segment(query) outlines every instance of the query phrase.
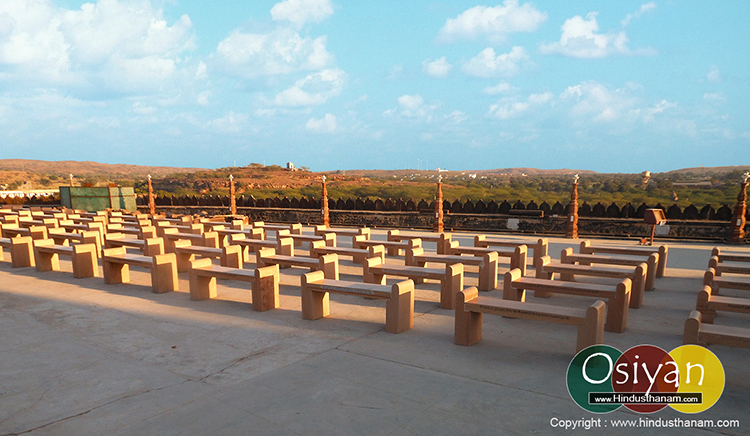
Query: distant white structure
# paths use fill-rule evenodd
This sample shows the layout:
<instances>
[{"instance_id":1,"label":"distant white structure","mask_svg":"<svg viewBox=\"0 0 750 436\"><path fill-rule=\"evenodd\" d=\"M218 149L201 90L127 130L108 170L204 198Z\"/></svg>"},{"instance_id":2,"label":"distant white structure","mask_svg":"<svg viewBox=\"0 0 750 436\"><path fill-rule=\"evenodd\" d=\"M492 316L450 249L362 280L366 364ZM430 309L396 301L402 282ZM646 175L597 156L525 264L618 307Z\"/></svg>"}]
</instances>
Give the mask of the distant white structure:
<instances>
[{"instance_id":1,"label":"distant white structure","mask_svg":"<svg viewBox=\"0 0 750 436\"><path fill-rule=\"evenodd\" d=\"M286 169L293 172L298 170L292 162L287 162L286 165Z\"/></svg>"}]
</instances>

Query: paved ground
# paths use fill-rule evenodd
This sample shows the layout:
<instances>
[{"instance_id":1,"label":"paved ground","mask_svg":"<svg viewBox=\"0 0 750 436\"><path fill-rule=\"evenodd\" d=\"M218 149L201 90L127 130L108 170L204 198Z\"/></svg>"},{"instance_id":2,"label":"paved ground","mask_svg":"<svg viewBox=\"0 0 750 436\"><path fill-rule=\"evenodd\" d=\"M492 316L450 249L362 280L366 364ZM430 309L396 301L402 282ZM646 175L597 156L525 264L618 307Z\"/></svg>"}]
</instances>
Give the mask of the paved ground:
<instances>
[{"instance_id":1,"label":"paved ground","mask_svg":"<svg viewBox=\"0 0 750 436\"><path fill-rule=\"evenodd\" d=\"M746 434L750 421L750 349L710 346L725 366L726 388L717 405L695 417L667 409L648 416L622 410L598 417L579 408L569 397L564 374L575 351L575 327L485 316L483 340L469 348L453 344L453 312L438 308L438 283L417 286L414 329L398 335L384 333L384 302L339 295L331 296L331 317L315 321L301 320L298 283L304 269L282 269L281 308L261 313L250 310L250 297L243 284L221 281L217 301L189 301L187 274L180 274L180 292L152 294L148 272L132 269L132 284L106 286L101 278L73 279L69 262L62 260L62 272L39 273L33 269L12 269L7 258L0 262L0 435L419 435L560 434L572 431L550 426L557 419L601 418L602 428L591 428L593 434L636 433L613 428L609 420L667 419L740 420L740 429L638 429L643 434ZM605 332L605 342L622 350L641 344L657 345L669 351L681 344L683 324L694 304L712 244L671 243L667 277L657 280L656 291L647 293L643 307L630 311L628 329L620 334ZM577 307L590 306L591 299L556 295L542 302ZM721 314L716 323L747 327L747 317ZM572 241L551 238L550 253L556 258ZM362 268L343 260L342 272L355 280ZM462 245L471 245L472 233L456 233ZM385 231L376 229L373 238L384 239ZM477 275L470 272L467 284L475 284Z\"/></svg>"}]
</instances>

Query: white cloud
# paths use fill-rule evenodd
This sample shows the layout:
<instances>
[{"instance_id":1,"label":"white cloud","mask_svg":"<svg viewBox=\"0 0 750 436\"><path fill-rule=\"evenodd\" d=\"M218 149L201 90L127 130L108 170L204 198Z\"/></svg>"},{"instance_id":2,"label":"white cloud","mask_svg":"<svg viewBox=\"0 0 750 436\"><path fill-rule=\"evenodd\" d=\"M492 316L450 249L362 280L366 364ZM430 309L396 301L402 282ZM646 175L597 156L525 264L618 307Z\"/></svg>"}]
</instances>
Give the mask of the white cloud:
<instances>
[{"instance_id":1,"label":"white cloud","mask_svg":"<svg viewBox=\"0 0 750 436\"><path fill-rule=\"evenodd\" d=\"M305 71L313 71L327 68L333 64L335 58L326 49L326 36L313 39L309 37L304 37L289 29L279 28L269 33L263 34L246 33L236 29L231 35L218 44L216 54L219 67L229 74L246 79Z\"/></svg>"},{"instance_id":2,"label":"white cloud","mask_svg":"<svg viewBox=\"0 0 750 436\"><path fill-rule=\"evenodd\" d=\"M309 130L320 133L332 133L336 131L337 127L337 119L334 115L330 114L326 114L323 118L319 119L311 118L306 123L305 127Z\"/></svg>"},{"instance_id":3,"label":"white cloud","mask_svg":"<svg viewBox=\"0 0 750 436\"><path fill-rule=\"evenodd\" d=\"M719 92L715 93L705 93L702 98L706 101L719 104L722 104L726 102L726 97L723 93Z\"/></svg>"},{"instance_id":4,"label":"white cloud","mask_svg":"<svg viewBox=\"0 0 750 436\"><path fill-rule=\"evenodd\" d=\"M621 25L624 27L628 26L633 19L636 19L648 12L655 10L657 6L655 2L650 2L641 5L639 9L635 13L627 14L625 18L621 21Z\"/></svg>"},{"instance_id":5,"label":"white cloud","mask_svg":"<svg viewBox=\"0 0 750 436\"><path fill-rule=\"evenodd\" d=\"M340 94L347 76L341 69L326 69L307 75L306 77L295 82L293 86L277 94L274 100L274 104L278 106L307 106L316 105L324 103L329 99Z\"/></svg>"},{"instance_id":6,"label":"white cloud","mask_svg":"<svg viewBox=\"0 0 750 436\"><path fill-rule=\"evenodd\" d=\"M501 99L498 103L491 105L487 115L501 119L507 119L516 117L524 113L533 108L542 106L551 101L554 97L552 93L546 92L547 93L536 94L532 94L523 101L519 101L511 98Z\"/></svg>"},{"instance_id":7,"label":"white cloud","mask_svg":"<svg viewBox=\"0 0 750 436\"><path fill-rule=\"evenodd\" d=\"M400 96L397 100L399 104L405 113L412 114L419 110L419 108L424 104L423 98L418 94L416 95L404 95Z\"/></svg>"},{"instance_id":8,"label":"white cloud","mask_svg":"<svg viewBox=\"0 0 750 436\"><path fill-rule=\"evenodd\" d=\"M709 70L706 77L709 82L714 83L719 83L722 81L722 77L719 69L717 65L712 65Z\"/></svg>"},{"instance_id":9,"label":"white cloud","mask_svg":"<svg viewBox=\"0 0 750 436\"><path fill-rule=\"evenodd\" d=\"M431 122L433 118L432 112L440 106L437 104L426 104L423 98L418 94L404 94L397 98L398 107L384 111L384 115L399 115L403 117L414 119L423 120L427 122Z\"/></svg>"},{"instance_id":10,"label":"white cloud","mask_svg":"<svg viewBox=\"0 0 750 436\"><path fill-rule=\"evenodd\" d=\"M485 6L475 6L459 14L456 18L448 19L439 32L439 40L450 41L462 39L473 39L481 36L485 36L494 42L503 42L509 34L519 32L530 32L536 30L540 24L546 20L546 14L538 10L530 3L519 4L517 0L506 0L502 6L489 7Z\"/></svg>"},{"instance_id":11,"label":"white cloud","mask_svg":"<svg viewBox=\"0 0 750 436\"><path fill-rule=\"evenodd\" d=\"M497 85L484 88L482 92L489 95L497 95L511 91L514 88L507 82L502 81Z\"/></svg>"},{"instance_id":12,"label":"white cloud","mask_svg":"<svg viewBox=\"0 0 750 436\"><path fill-rule=\"evenodd\" d=\"M235 111L229 111L225 117L212 120L208 122L208 126L220 132L227 133L239 133L245 125L249 115L233 112Z\"/></svg>"},{"instance_id":13,"label":"white cloud","mask_svg":"<svg viewBox=\"0 0 750 436\"><path fill-rule=\"evenodd\" d=\"M0 79L32 82L37 86L69 86L73 89L98 88L109 92L128 93L159 89L167 80L174 78L181 61L180 54L193 48L192 23L187 15L183 15L171 27L166 21L161 10L153 7L149 1L100 0L96 3L85 3L77 10L69 10L57 7L48 0L3 0L0 4L0 67L6 71Z\"/></svg>"},{"instance_id":14,"label":"white cloud","mask_svg":"<svg viewBox=\"0 0 750 436\"><path fill-rule=\"evenodd\" d=\"M507 53L496 55L494 48L486 48L476 56L465 63L462 67L462 71L472 76L484 78L498 77L499 76L509 77L517 75L520 71L520 64L529 62L529 57L524 48L519 46L515 46Z\"/></svg>"},{"instance_id":15,"label":"white cloud","mask_svg":"<svg viewBox=\"0 0 750 436\"><path fill-rule=\"evenodd\" d=\"M447 62L446 57L442 57L433 61L429 60L423 61L423 70L429 75L435 77L446 77L453 66Z\"/></svg>"},{"instance_id":16,"label":"white cloud","mask_svg":"<svg viewBox=\"0 0 750 436\"><path fill-rule=\"evenodd\" d=\"M567 87L565 91L560 94L560 99L572 104L570 112L573 116L588 120L593 119L599 121L613 121L631 112L630 109L634 107L637 101L634 97L630 96L628 88L621 88L612 90L601 84L594 82L584 82L580 84Z\"/></svg>"},{"instance_id":17,"label":"white cloud","mask_svg":"<svg viewBox=\"0 0 750 436\"><path fill-rule=\"evenodd\" d=\"M288 21L299 28L303 26L307 23L317 23L322 21L333 14L333 6L329 0L285 0L274 5L270 12L274 21Z\"/></svg>"},{"instance_id":18,"label":"white cloud","mask_svg":"<svg viewBox=\"0 0 750 436\"><path fill-rule=\"evenodd\" d=\"M646 108L641 110L635 110L634 114L638 115L642 115L642 119L644 123L649 123L654 121L656 115L662 113L668 109L676 108L678 104L674 103L663 100L651 107Z\"/></svg>"},{"instance_id":19,"label":"white cloud","mask_svg":"<svg viewBox=\"0 0 750 436\"><path fill-rule=\"evenodd\" d=\"M562 32L560 41L548 44L541 44L540 51L547 54L557 53L567 56L579 58L600 58L615 55L649 55L654 54L654 50L648 49L631 50L628 46L628 38L624 31L605 33L599 33L599 26L596 19L598 12L591 12L584 18L577 15L565 21L561 28Z\"/></svg>"},{"instance_id":20,"label":"white cloud","mask_svg":"<svg viewBox=\"0 0 750 436\"><path fill-rule=\"evenodd\" d=\"M196 99L196 103L202 106L207 106L209 103L209 99L212 95L211 91L204 91L199 94Z\"/></svg>"}]
</instances>

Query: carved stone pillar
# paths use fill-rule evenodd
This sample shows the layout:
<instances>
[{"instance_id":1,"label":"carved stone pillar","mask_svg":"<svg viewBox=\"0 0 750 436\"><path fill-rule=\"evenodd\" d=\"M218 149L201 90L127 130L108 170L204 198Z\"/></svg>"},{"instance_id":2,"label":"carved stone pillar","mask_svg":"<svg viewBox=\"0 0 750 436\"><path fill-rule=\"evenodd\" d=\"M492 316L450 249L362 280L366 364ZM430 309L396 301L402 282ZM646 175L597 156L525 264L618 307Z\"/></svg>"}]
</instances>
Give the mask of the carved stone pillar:
<instances>
[{"instance_id":1,"label":"carved stone pillar","mask_svg":"<svg viewBox=\"0 0 750 436\"><path fill-rule=\"evenodd\" d=\"M149 211L150 215L155 215L155 201L153 189L152 184L152 179L149 173L148 178L148 191Z\"/></svg>"},{"instance_id":2,"label":"carved stone pillar","mask_svg":"<svg viewBox=\"0 0 750 436\"><path fill-rule=\"evenodd\" d=\"M322 197L321 202L322 224L327 227L330 227L330 222L328 200L328 195L326 181L326 177L322 175Z\"/></svg>"},{"instance_id":3,"label":"carved stone pillar","mask_svg":"<svg viewBox=\"0 0 750 436\"><path fill-rule=\"evenodd\" d=\"M574 239L578 239L578 191L577 193L579 176L576 174L574 178L574 182L571 193L571 198L570 207L568 211L567 226L565 236L566 234L566 238Z\"/></svg>"},{"instance_id":4,"label":"carved stone pillar","mask_svg":"<svg viewBox=\"0 0 750 436\"><path fill-rule=\"evenodd\" d=\"M444 226L443 219L444 215L443 210L443 202L442 183L442 179L440 176L437 186L437 192L435 204L435 218L433 228L434 232L440 233L444 232Z\"/></svg>"},{"instance_id":5,"label":"carved stone pillar","mask_svg":"<svg viewBox=\"0 0 750 436\"><path fill-rule=\"evenodd\" d=\"M745 234L744 228L746 223L746 217L745 219L747 208L747 190L748 178L750 178L750 173L746 172L743 176L732 220L732 225L730 237L730 243L735 244L744 244Z\"/></svg>"}]
</instances>

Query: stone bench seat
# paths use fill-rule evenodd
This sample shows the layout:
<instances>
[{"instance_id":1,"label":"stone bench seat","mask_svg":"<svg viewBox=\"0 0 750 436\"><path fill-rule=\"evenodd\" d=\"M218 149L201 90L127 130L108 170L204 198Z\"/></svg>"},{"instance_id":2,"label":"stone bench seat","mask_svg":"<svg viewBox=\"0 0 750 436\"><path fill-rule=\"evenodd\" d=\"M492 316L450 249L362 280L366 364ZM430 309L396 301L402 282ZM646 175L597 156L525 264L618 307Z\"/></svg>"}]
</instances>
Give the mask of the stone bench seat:
<instances>
[{"instance_id":1,"label":"stone bench seat","mask_svg":"<svg viewBox=\"0 0 750 436\"><path fill-rule=\"evenodd\" d=\"M120 224L109 224L107 227L107 234L121 234L134 235L140 239L146 239L153 238L157 237L156 227L150 226L128 226Z\"/></svg>"},{"instance_id":2,"label":"stone bench seat","mask_svg":"<svg viewBox=\"0 0 750 436\"><path fill-rule=\"evenodd\" d=\"M427 268L416 266L385 264L383 259L379 257L373 257L365 260L363 271L363 282L385 285L387 276L405 277L410 279L416 284L423 283L424 279L436 280L440 281L441 286L440 291L440 307L444 309L453 309L455 302L455 296L458 291L463 288L464 276L464 271L463 264L446 264L444 268Z\"/></svg>"},{"instance_id":3,"label":"stone bench seat","mask_svg":"<svg viewBox=\"0 0 750 436\"><path fill-rule=\"evenodd\" d=\"M145 239L131 238L119 233L115 233L113 234L107 234L105 238L105 248L122 247L131 247L139 250L146 256L151 256L159 254L164 254L164 246L162 238L151 238Z\"/></svg>"},{"instance_id":4,"label":"stone bench seat","mask_svg":"<svg viewBox=\"0 0 750 436\"><path fill-rule=\"evenodd\" d=\"M86 230L72 233L60 228L53 228L48 230L48 238L53 240L58 245L70 245L71 241L80 244L94 244L96 247L97 257L101 257L101 246L99 238L99 233L95 231L88 231Z\"/></svg>"},{"instance_id":5,"label":"stone bench seat","mask_svg":"<svg viewBox=\"0 0 750 436\"><path fill-rule=\"evenodd\" d=\"M21 218L18 223L20 227L24 228L28 228L34 226L43 226L49 229L58 228L59 226L59 221L54 218L45 218L40 220L38 219L27 219Z\"/></svg>"},{"instance_id":6,"label":"stone bench seat","mask_svg":"<svg viewBox=\"0 0 750 436\"><path fill-rule=\"evenodd\" d=\"M579 253L584 254L611 254L633 256L644 258L648 258L652 254L658 254L658 262L655 275L656 279L664 276L666 269L668 257L668 246L664 245L651 247L637 246L621 246L598 244L592 244L590 240L585 240L580 243Z\"/></svg>"},{"instance_id":7,"label":"stone bench seat","mask_svg":"<svg viewBox=\"0 0 750 436\"><path fill-rule=\"evenodd\" d=\"M409 242L407 241L418 239L422 242L436 243L436 250L438 254L448 254L449 250L449 246L452 240L452 235L448 233L401 233L399 229L395 229L387 231L387 240L393 242Z\"/></svg>"},{"instance_id":8,"label":"stone bench seat","mask_svg":"<svg viewBox=\"0 0 750 436\"><path fill-rule=\"evenodd\" d=\"M189 273L190 281L190 300L203 300L217 297L216 279L250 282L251 286L252 307L254 311L265 311L279 307L279 269L277 265L249 270L213 265L210 258L191 260Z\"/></svg>"},{"instance_id":9,"label":"stone bench seat","mask_svg":"<svg viewBox=\"0 0 750 436\"><path fill-rule=\"evenodd\" d=\"M476 235L474 238L474 247L481 247L489 248L496 247L507 247L511 248L523 245L527 246L527 250L533 250L533 264L535 265L538 259L549 254L549 244L547 238L540 238L535 241L529 240L519 240L493 237L489 237L485 235Z\"/></svg>"},{"instance_id":10,"label":"stone bench seat","mask_svg":"<svg viewBox=\"0 0 750 436\"><path fill-rule=\"evenodd\" d=\"M607 256L592 254L574 254L572 248L565 248L561 253L560 262L564 264L573 264L586 265L599 264L614 265L631 266L636 267L643 263L643 259L635 257L621 256L613 255ZM651 253L646 261L647 265L646 280L644 289L651 290L655 289L655 282L657 267L659 260L659 253Z\"/></svg>"},{"instance_id":11,"label":"stone bench seat","mask_svg":"<svg viewBox=\"0 0 750 436\"><path fill-rule=\"evenodd\" d=\"M102 261L104 281L108 284L130 283L129 265L150 269L152 290L156 294L178 290L178 279L176 261L176 255L172 253L159 254L151 256L128 254L125 247L116 247L103 249Z\"/></svg>"},{"instance_id":12,"label":"stone bench seat","mask_svg":"<svg viewBox=\"0 0 750 436\"><path fill-rule=\"evenodd\" d=\"M178 272L188 272L190 269L190 263L196 256L206 258L219 259L221 266L242 269L243 265L242 247L235 245L231 245L218 248L198 246L193 246L190 241L184 240L179 240L174 242L174 252L176 256Z\"/></svg>"},{"instance_id":13,"label":"stone bench seat","mask_svg":"<svg viewBox=\"0 0 750 436\"><path fill-rule=\"evenodd\" d=\"M388 256L399 256L402 250L406 250L409 246L410 241L415 246L421 246L421 239L417 239L400 241L385 241L369 240L363 235L357 235L352 238L352 244L353 248L366 249L373 246L380 245L384 246Z\"/></svg>"},{"instance_id":14,"label":"stone bench seat","mask_svg":"<svg viewBox=\"0 0 750 436\"><path fill-rule=\"evenodd\" d=\"M72 257L72 264L73 274L75 278L99 277L97 257L97 248L95 244L78 244L71 246L56 245L52 239L34 240L34 257L37 271L60 271L59 258L60 255Z\"/></svg>"},{"instance_id":15,"label":"stone bench seat","mask_svg":"<svg viewBox=\"0 0 750 436\"><path fill-rule=\"evenodd\" d=\"M365 239L370 239L371 232L369 228L365 227L361 228L339 228L329 227L322 225L316 225L314 228L314 234L319 236L328 233L332 233L338 236L353 237L359 235L365 236Z\"/></svg>"},{"instance_id":16,"label":"stone bench seat","mask_svg":"<svg viewBox=\"0 0 750 436\"><path fill-rule=\"evenodd\" d=\"M702 321L702 314L698 311L692 311L684 324L683 344L693 344L705 346L712 344L717 344L736 347L750 348L750 329L735 327L707 324Z\"/></svg>"},{"instance_id":17,"label":"stone bench seat","mask_svg":"<svg viewBox=\"0 0 750 436\"><path fill-rule=\"evenodd\" d=\"M718 277L725 273L732 274L750 275L750 265L743 262L723 262L719 260L718 256L712 256L709 261L708 268L713 268L715 272L715 276Z\"/></svg>"},{"instance_id":18,"label":"stone bench seat","mask_svg":"<svg viewBox=\"0 0 750 436\"><path fill-rule=\"evenodd\" d=\"M459 291L456 298L455 311L454 344L469 346L482 339L483 313L498 315L508 318L522 318L548 322L578 326L578 332L576 344L576 352L592 345L602 344L605 320L605 303L599 300L586 309L563 307L480 296L477 287L472 287Z\"/></svg>"},{"instance_id":19,"label":"stone bench seat","mask_svg":"<svg viewBox=\"0 0 750 436\"><path fill-rule=\"evenodd\" d=\"M300 246L302 242L306 242L311 243L315 241L324 241L326 246L336 247L337 234L333 233L326 233L322 235L314 235L296 234L292 233L285 236L293 239L296 246Z\"/></svg>"},{"instance_id":20,"label":"stone bench seat","mask_svg":"<svg viewBox=\"0 0 750 436\"><path fill-rule=\"evenodd\" d=\"M551 280L557 272L560 276L560 280L565 281L575 281L575 276L578 275L619 279L629 278L632 284L629 308L638 308L643 304L646 279L647 264L644 262L632 269L628 268L623 269L619 268L557 263L552 263L550 256L543 256L536 266L536 278ZM534 296L544 298L548 296L544 291L535 291Z\"/></svg>"},{"instance_id":21,"label":"stone bench seat","mask_svg":"<svg viewBox=\"0 0 750 436\"><path fill-rule=\"evenodd\" d=\"M493 251L485 253L481 257L426 253L422 247L409 247L406 252L405 264L408 265L424 267L426 263L440 263L448 265L459 264L477 266L479 267L479 278L478 288L482 291L490 291L497 288L498 261L498 256L497 252ZM522 266L524 273L526 268L525 259L525 248L519 254L518 261L522 262Z\"/></svg>"},{"instance_id":22,"label":"stone bench seat","mask_svg":"<svg viewBox=\"0 0 750 436\"><path fill-rule=\"evenodd\" d=\"M746 298L741 298L712 295L710 286L705 286L699 292L696 305L696 309L702 314L702 319L704 323L713 324L717 311L722 311L742 313L746 313L750 314L750 299Z\"/></svg>"},{"instance_id":23,"label":"stone bench seat","mask_svg":"<svg viewBox=\"0 0 750 436\"><path fill-rule=\"evenodd\" d=\"M708 268L704 274L704 279L703 284L711 287L713 295L718 295L720 289L722 288L744 290L750 291L750 278L730 276L717 276L714 268Z\"/></svg>"},{"instance_id":24,"label":"stone bench seat","mask_svg":"<svg viewBox=\"0 0 750 436\"><path fill-rule=\"evenodd\" d=\"M605 330L620 333L624 331L627 325L628 311L631 295L631 280L627 278L615 286L574 282L557 281L527 277L522 277L520 269L515 269L506 273L504 278L503 299L525 302L525 290L541 291L548 295L554 293L590 297L607 300L607 315Z\"/></svg>"},{"instance_id":25,"label":"stone bench seat","mask_svg":"<svg viewBox=\"0 0 750 436\"><path fill-rule=\"evenodd\" d=\"M309 252L311 257L316 258L328 254L336 254L340 256L351 256L354 263L363 264L366 258L371 257L379 257L383 259L385 258L385 248L381 245L372 246L367 249L363 249L344 247L334 247L325 245L325 241L319 240L321 241L314 241L311 243Z\"/></svg>"},{"instance_id":26,"label":"stone bench seat","mask_svg":"<svg viewBox=\"0 0 750 436\"><path fill-rule=\"evenodd\" d=\"M244 235L239 234L232 236L230 244L241 246L243 251L243 261L250 262L250 252L256 252L256 264L257 262L257 253L260 249L267 248L274 248L279 255L294 256L294 241L290 238L285 236L281 237L276 240L254 239L248 239L244 237Z\"/></svg>"},{"instance_id":27,"label":"stone bench seat","mask_svg":"<svg viewBox=\"0 0 750 436\"><path fill-rule=\"evenodd\" d=\"M48 238L48 229L44 226L34 226L27 228L21 228L18 224L10 223L3 223L0 227L1 236L6 238L22 236L28 236L35 240L46 239Z\"/></svg>"},{"instance_id":28,"label":"stone bench seat","mask_svg":"<svg viewBox=\"0 0 750 436\"><path fill-rule=\"evenodd\" d=\"M716 256L719 262L741 262L750 263L750 253L746 252L741 253L733 252L722 252L720 247L714 247L712 250L711 257Z\"/></svg>"},{"instance_id":29,"label":"stone bench seat","mask_svg":"<svg viewBox=\"0 0 750 436\"><path fill-rule=\"evenodd\" d=\"M329 316L330 312L329 305L329 293L336 293L382 299L386 299L386 332L397 334L413 328L414 296L414 283L410 280L395 283L391 286L376 284L326 279L323 270L303 274L301 282L302 304L302 319L314 320Z\"/></svg>"},{"instance_id":30,"label":"stone bench seat","mask_svg":"<svg viewBox=\"0 0 750 436\"><path fill-rule=\"evenodd\" d=\"M95 231L99 233L100 243L102 245L104 245L104 236L106 233L106 228L103 223L99 222L90 222L81 224L77 224L70 220L59 220L59 227L64 229L68 232L89 231Z\"/></svg>"},{"instance_id":31,"label":"stone bench seat","mask_svg":"<svg viewBox=\"0 0 750 436\"><path fill-rule=\"evenodd\" d=\"M275 248L261 248L257 254L257 267L263 267L273 265L277 265L281 268L294 267L292 266L307 268L311 271L315 271L320 270L324 272L326 278L338 280L339 276L339 271L338 256L335 254L330 254L314 258L302 256L276 254Z\"/></svg>"},{"instance_id":32,"label":"stone bench seat","mask_svg":"<svg viewBox=\"0 0 750 436\"><path fill-rule=\"evenodd\" d=\"M206 232L202 234L181 233L176 230L178 229L171 229L165 228L162 233L162 237L164 241L165 248L165 252L169 253L174 252L175 242L179 240L186 240L190 241L192 245L197 245L206 247L219 248L218 234L215 232Z\"/></svg>"},{"instance_id":33,"label":"stone bench seat","mask_svg":"<svg viewBox=\"0 0 750 436\"><path fill-rule=\"evenodd\" d=\"M35 266L35 262L33 246L33 239L29 236L18 236L20 237L8 238L0 237L0 260L4 260L4 254L2 248L9 248L11 259L11 264L13 268L30 267Z\"/></svg>"}]
</instances>

